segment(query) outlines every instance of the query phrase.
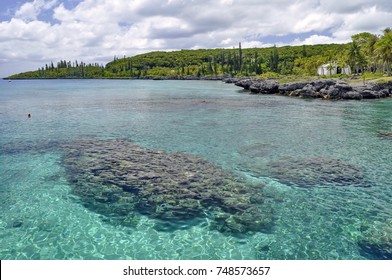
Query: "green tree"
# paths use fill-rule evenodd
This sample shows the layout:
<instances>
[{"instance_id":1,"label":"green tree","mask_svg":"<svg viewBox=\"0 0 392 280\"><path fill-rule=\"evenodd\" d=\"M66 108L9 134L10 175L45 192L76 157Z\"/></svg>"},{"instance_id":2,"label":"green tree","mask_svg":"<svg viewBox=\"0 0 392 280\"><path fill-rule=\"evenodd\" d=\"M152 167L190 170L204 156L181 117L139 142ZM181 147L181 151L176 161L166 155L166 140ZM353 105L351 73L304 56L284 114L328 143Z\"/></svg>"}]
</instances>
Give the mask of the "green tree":
<instances>
[{"instance_id":1,"label":"green tree","mask_svg":"<svg viewBox=\"0 0 392 280\"><path fill-rule=\"evenodd\" d=\"M239 65L238 70L241 74L243 63L243 55L242 51L241 42L239 42Z\"/></svg>"},{"instance_id":2,"label":"green tree","mask_svg":"<svg viewBox=\"0 0 392 280\"><path fill-rule=\"evenodd\" d=\"M358 46L359 46L362 53L363 54L367 64L367 69L373 72L377 70L377 57L375 51L375 45L378 40L379 39L377 35L369 33L370 32L361 32L363 33L356 34L352 36L351 37L354 43L355 41Z\"/></svg>"},{"instance_id":3,"label":"green tree","mask_svg":"<svg viewBox=\"0 0 392 280\"><path fill-rule=\"evenodd\" d=\"M391 28L386 28L383 35L375 44L375 52L378 56L383 62L386 68L388 77L389 76L391 76L391 72L392 54L392 32Z\"/></svg>"},{"instance_id":4,"label":"green tree","mask_svg":"<svg viewBox=\"0 0 392 280\"><path fill-rule=\"evenodd\" d=\"M335 64L333 63L329 63L327 67L328 72L329 70L329 75L331 76L332 75L332 71L335 67Z\"/></svg>"},{"instance_id":5,"label":"green tree","mask_svg":"<svg viewBox=\"0 0 392 280\"><path fill-rule=\"evenodd\" d=\"M348 61L347 61L351 68L352 69L357 73L359 72L363 72L363 67L365 63L365 60L363 54L359 45L357 42L353 41L350 45L348 51L347 57Z\"/></svg>"},{"instance_id":6,"label":"green tree","mask_svg":"<svg viewBox=\"0 0 392 280\"><path fill-rule=\"evenodd\" d=\"M276 45L274 45L272 52L271 50L270 59L270 71L274 72L278 72L279 70L279 56L278 51Z\"/></svg>"},{"instance_id":7,"label":"green tree","mask_svg":"<svg viewBox=\"0 0 392 280\"><path fill-rule=\"evenodd\" d=\"M302 48L302 57L307 57L306 45L303 45Z\"/></svg>"}]
</instances>

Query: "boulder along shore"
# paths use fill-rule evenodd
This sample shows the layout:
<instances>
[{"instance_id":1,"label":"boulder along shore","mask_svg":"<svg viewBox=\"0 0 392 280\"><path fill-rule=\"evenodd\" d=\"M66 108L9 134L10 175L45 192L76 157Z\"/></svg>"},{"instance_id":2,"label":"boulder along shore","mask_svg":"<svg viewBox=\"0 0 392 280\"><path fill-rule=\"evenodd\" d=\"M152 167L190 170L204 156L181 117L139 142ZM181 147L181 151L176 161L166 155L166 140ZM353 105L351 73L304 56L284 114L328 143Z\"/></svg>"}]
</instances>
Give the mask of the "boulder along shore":
<instances>
[{"instance_id":1,"label":"boulder along shore","mask_svg":"<svg viewBox=\"0 0 392 280\"><path fill-rule=\"evenodd\" d=\"M249 79L228 78L223 81L227 83L232 83L249 91L254 94L278 94L292 97L311 98L319 98L333 100L353 100L372 99L383 98L392 96L392 82L382 83L369 82L364 84L350 84L342 80L328 79L320 79L311 81L307 81L284 83L280 83L272 79Z\"/></svg>"}]
</instances>

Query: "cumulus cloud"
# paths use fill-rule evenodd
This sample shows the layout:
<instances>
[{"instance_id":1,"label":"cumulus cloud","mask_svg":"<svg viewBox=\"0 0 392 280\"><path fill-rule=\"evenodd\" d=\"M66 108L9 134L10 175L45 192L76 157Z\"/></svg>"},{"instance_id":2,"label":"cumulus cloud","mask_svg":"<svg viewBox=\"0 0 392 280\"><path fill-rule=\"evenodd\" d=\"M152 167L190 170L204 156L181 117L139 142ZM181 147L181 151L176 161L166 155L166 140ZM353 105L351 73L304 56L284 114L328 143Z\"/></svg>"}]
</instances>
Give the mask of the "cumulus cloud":
<instances>
[{"instance_id":1,"label":"cumulus cloud","mask_svg":"<svg viewBox=\"0 0 392 280\"><path fill-rule=\"evenodd\" d=\"M25 20L36 20L38 15L44 10L48 10L52 8L57 2L57 0L46 1L44 0L35 0L32 2L28 2L24 4L16 11L15 16L17 18L19 18Z\"/></svg>"},{"instance_id":2,"label":"cumulus cloud","mask_svg":"<svg viewBox=\"0 0 392 280\"><path fill-rule=\"evenodd\" d=\"M364 0L350 1L330 0L169 0L36 0L25 0L23 4L13 9L14 13L0 23L0 68L0 77L14 73L12 67L3 68L4 64L10 65L19 63L36 61L36 68L52 60L56 61L61 59L106 62L114 56L133 55L153 50L164 50L210 48L233 48L241 41L243 47L264 47L286 43L293 45L348 42L353 34L365 31L379 34L382 29L392 25L392 5L389 0L368 1Z\"/></svg>"}]
</instances>

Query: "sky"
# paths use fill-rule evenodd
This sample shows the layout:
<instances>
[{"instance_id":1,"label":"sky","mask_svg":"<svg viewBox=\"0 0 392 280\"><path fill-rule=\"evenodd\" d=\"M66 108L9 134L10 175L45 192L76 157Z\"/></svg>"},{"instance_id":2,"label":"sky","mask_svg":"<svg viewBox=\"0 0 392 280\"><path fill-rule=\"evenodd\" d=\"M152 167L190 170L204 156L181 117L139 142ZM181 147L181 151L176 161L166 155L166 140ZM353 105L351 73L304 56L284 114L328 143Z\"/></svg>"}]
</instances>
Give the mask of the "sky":
<instances>
[{"instance_id":1,"label":"sky","mask_svg":"<svg viewBox=\"0 0 392 280\"><path fill-rule=\"evenodd\" d=\"M36 70L51 61L55 63L59 60L93 62L105 64L117 57L130 56L156 50L167 50L214 48L234 48L241 42L243 48L309 44L344 43L351 41L351 35L363 32L381 34L384 29L392 26L392 0L386 0L247 0L0 0L0 77L26 71Z\"/></svg>"}]
</instances>

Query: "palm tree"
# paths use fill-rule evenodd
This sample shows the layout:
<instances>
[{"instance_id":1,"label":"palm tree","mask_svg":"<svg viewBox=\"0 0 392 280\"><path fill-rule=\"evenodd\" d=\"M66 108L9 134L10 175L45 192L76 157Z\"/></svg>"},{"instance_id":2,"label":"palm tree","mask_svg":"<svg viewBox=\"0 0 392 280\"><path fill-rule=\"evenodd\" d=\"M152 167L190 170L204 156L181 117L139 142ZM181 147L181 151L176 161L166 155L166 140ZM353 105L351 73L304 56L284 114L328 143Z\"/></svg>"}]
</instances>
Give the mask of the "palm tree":
<instances>
[{"instance_id":1,"label":"palm tree","mask_svg":"<svg viewBox=\"0 0 392 280\"><path fill-rule=\"evenodd\" d=\"M372 70L371 71L371 72L375 72L377 69L377 61L375 51L375 45L379 38L377 35L372 34L372 35L367 42L365 46L365 54L367 58L368 62L368 69Z\"/></svg>"},{"instance_id":2,"label":"palm tree","mask_svg":"<svg viewBox=\"0 0 392 280\"><path fill-rule=\"evenodd\" d=\"M350 45L347 55L348 63L350 65L351 69L354 69L356 73L357 72L360 67L362 69L364 62L364 58L363 54L359 45L356 41L353 41Z\"/></svg>"},{"instance_id":3,"label":"palm tree","mask_svg":"<svg viewBox=\"0 0 392 280\"><path fill-rule=\"evenodd\" d=\"M380 58L383 62L386 67L388 76L391 76L391 72L392 54L392 29L390 28L386 28L383 35L375 44L375 52Z\"/></svg>"},{"instance_id":4,"label":"palm tree","mask_svg":"<svg viewBox=\"0 0 392 280\"><path fill-rule=\"evenodd\" d=\"M334 70L335 66L335 64L331 62L327 65L327 69L329 72L329 76L333 75L332 74L332 70Z\"/></svg>"}]
</instances>

